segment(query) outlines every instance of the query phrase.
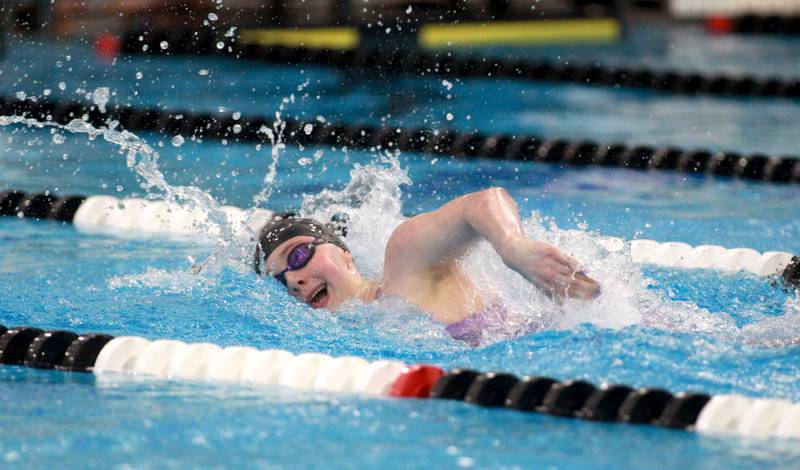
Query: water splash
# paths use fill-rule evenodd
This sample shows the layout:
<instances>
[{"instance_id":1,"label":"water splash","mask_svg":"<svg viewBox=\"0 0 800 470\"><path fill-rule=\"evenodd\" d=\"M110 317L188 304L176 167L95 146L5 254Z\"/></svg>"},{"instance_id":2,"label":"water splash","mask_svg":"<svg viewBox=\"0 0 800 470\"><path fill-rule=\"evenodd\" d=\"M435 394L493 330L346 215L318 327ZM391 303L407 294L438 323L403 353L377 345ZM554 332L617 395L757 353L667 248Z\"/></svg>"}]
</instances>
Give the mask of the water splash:
<instances>
[{"instance_id":1,"label":"water splash","mask_svg":"<svg viewBox=\"0 0 800 470\"><path fill-rule=\"evenodd\" d=\"M350 180L342 190L325 190L313 195L304 195L300 213L305 216L324 221L330 220L331 216L338 214L346 214L349 220L347 242L360 269L367 276L377 278L383 272L384 249L394 228L398 226L404 219L402 215L402 185L410 185L411 181L406 170L401 167L397 154L387 153L378 156L377 161L366 165L355 164L350 173Z\"/></svg>"},{"instance_id":2,"label":"water splash","mask_svg":"<svg viewBox=\"0 0 800 470\"><path fill-rule=\"evenodd\" d=\"M205 268L214 267L218 269L225 265L231 265L244 270L245 251L252 253L252 236L243 238L236 233L249 233L249 227L236 227L213 197L205 191L193 186L170 185L158 165L159 155L151 146L131 132L116 129L117 123L112 120L107 127L96 128L82 119L75 119L64 125L55 122L41 121L21 116L0 116L0 125L5 126L20 124L36 128L53 128L65 130L75 134L86 134L90 140L100 137L118 147L120 153L125 155L127 167L134 171L139 179L141 188L147 191L147 199L161 199L202 211L207 217L206 231L210 233L212 226L219 235L215 240L218 249L201 266Z\"/></svg>"}]
</instances>

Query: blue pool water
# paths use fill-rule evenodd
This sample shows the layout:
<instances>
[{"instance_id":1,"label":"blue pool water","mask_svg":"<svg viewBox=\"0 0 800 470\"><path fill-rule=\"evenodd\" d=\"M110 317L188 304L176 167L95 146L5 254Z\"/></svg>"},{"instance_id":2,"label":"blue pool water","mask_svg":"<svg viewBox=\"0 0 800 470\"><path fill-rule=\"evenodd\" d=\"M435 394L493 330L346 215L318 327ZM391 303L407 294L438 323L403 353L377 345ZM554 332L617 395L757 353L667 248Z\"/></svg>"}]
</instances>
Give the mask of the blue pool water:
<instances>
[{"instance_id":1,"label":"blue pool water","mask_svg":"<svg viewBox=\"0 0 800 470\"><path fill-rule=\"evenodd\" d=\"M474 350L449 338L442 327L411 309L353 306L336 315L294 305L280 287L240 269L242 260L228 259L195 276L188 270L215 250L212 242L124 238L78 233L71 225L0 218L0 323L195 341L417 362L667 388L799 400L797 353L800 334L800 301L796 294L752 275L636 267L622 257L581 258L607 289L594 307L571 303L561 310L534 295L520 299L519 280L499 269L485 246L473 253L469 266L484 265L505 294L544 326L518 338L497 340ZM65 454L72 465L154 467L217 466L271 467L438 466L525 468L708 468L797 467L800 456L795 442L707 436L641 426L618 426L474 407L458 403L381 399L225 384L122 378L101 381L92 376L0 367L0 422L16 424L0 441L0 459L5 465L48 466L63 464ZM69 43L43 49L27 44L13 44L0 68L0 91L40 96L45 88L75 99L77 87L88 92L105 85L117 93L111 101L137 104L273 115L282 97L296 93L285 114L358 122L388 122L540 134L797 154L795 101L686 98L648 92L477 80L455 83L451 91L438 80L353 78L353 86L340 86L340 72L239 64L224 59L125 58L113 66L99 63L85 44ZM369 193L383 202L401 203L405 216L431 209L457 195L492 185L503 185L517 199L530 231L552 239L577 256L588 255L598 234L800 253L799 188L663 173L644 173L596 168L570 170L516 162L464 161L405 154L387 162L368 152L288 147L280 156L277 185L267 207L298 208L303 195L341 189L351 181L351 171L372 177ZM50 130L0 127L0 188L141 197L146 194L115 145L62 131L64 142L54 141ZM247 207L261 187L270 159L269 149L211 141L173 146L169 135L142 134L160 154L159 166L171 184L191 184L206 190L221 203ZM369 273L383 254L379 244L358 239L354 250ZM363 210L387 226L399 218L361 200ZM767 47L745 38L736 40L745 48ZM407 173L410 185L391 167L394 161ZM547 219L540 223L530 215L535 210ZM412 103L400 98L412 89Z\"/></svg>"}]
</instances>

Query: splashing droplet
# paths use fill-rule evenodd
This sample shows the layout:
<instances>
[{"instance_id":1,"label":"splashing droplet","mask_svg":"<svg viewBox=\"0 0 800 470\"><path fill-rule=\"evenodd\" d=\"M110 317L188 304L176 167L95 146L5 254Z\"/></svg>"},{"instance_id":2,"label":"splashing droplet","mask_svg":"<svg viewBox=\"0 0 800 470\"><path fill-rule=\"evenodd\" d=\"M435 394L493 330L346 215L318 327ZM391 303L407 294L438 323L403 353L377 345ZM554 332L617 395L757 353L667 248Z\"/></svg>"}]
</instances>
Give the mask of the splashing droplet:
<instances>
[{"instance_id":1,"label":"splashing droplet","mask_svg":"<svg viewBox=\"0 0 800 470\"><path fill-rule=\"evenodd\" d=\"M110 94L110 89L107 87L97 87L92 93L91 99L93 103L97 105L99 110L103 113L107 112L106 111L106 104L108 103Z\"/></svg>"}]
</instances>

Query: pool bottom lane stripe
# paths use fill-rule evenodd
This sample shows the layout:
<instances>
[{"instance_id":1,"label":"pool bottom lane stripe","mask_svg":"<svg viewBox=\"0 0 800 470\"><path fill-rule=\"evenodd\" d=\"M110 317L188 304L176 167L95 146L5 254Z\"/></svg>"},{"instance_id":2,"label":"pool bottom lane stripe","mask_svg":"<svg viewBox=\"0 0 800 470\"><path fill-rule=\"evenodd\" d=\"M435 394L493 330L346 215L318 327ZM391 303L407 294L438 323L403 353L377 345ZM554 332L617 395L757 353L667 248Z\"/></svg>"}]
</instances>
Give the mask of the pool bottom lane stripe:
<instances>
[{"instance_id":1,"label":"pool bottom lane stripe","mask_svg":"<svg viewBox=\"0 0 800 470\"><path fill-rule=\"evenodd\" d=\"M622 423L645 424L710 433L723 433L754 437L800 438L800 405L783 400L751 398L737 395L710 396L697 393L681 393L674 395L666 390L605 384L598 387L584 380L559 381L551 378L534 376L519 377L506 373L454 369L446 372L436 366L424 364L410 365L384 360L369 362L359 357L334 357L318 353L295 354L279 350L261 350L239 346L223 348L208 343L192 344L171 340L152 341L138 337L116 337L100 334L79 335L66 331L43 331L37 328L19 327L8 329L0 324L0 363L77 372L93 372L103 379L114 379L112 374L127 373L145 377L180 378L279 385L293 389L365 394L406 398L452 399L483 407L500 407L569 418Z\"/></svg>"}]
</instances>

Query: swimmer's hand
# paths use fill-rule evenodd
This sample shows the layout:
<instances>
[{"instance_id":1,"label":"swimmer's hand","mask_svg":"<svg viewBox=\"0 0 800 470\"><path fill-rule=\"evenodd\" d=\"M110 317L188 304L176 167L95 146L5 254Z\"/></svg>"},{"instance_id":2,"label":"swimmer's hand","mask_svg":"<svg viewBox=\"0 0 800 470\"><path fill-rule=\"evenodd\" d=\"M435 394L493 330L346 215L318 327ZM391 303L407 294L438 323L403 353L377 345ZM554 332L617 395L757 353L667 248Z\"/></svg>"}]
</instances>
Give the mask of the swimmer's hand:
<instances>
[{"instance_id":1,"label":"swimmer's hand","mask_svg":"<svg viewBox=\"0 0 800 470\"><path fill-rule=\"evenodd\" d=\"M597 282L585 274L577 261L550 244L521 237L515 237L504 242L498 252L506 265L520 274L556 301L560 301L566 298L572 298L588 300L595 298L600 294L600 287Z\"/></svg>"}]
</instances>

